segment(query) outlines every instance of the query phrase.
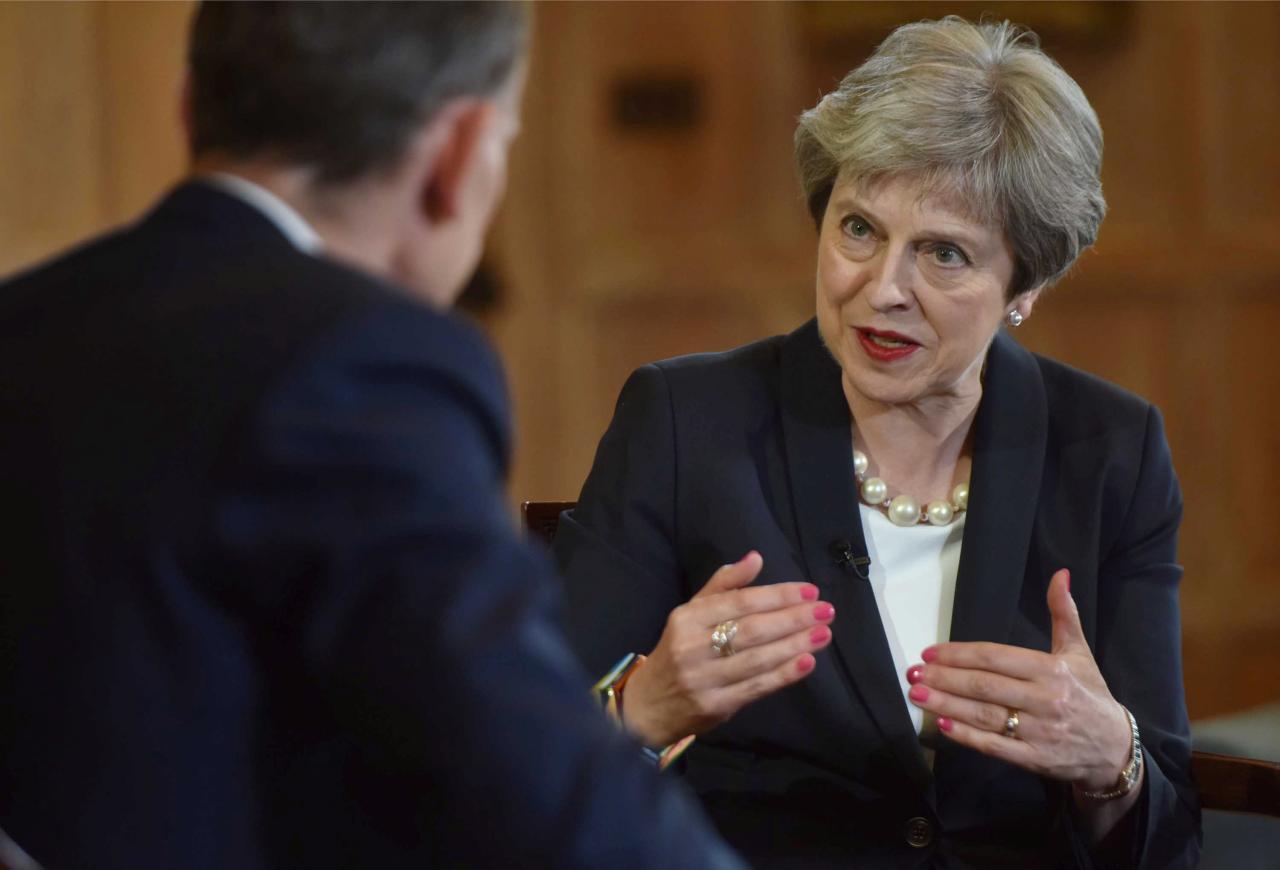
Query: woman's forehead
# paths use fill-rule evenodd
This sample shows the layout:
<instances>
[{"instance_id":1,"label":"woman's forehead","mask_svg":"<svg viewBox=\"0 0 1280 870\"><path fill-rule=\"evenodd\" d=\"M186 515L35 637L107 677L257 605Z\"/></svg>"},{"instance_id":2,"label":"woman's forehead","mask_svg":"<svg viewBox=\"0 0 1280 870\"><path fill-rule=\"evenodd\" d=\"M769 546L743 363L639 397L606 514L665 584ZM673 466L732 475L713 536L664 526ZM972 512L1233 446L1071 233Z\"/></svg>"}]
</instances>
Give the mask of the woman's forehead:
<instances>
[{"instance_id":1,"label":"woman's forehead","mask_svg":"<svg viewBox=\"0 0 1280 870\"><path fill-rule=\"evenodd\" d=\"M995 215L993 205L984 201L965 180L961 173L948 171L886 173L864 176L855 176L842 171L837 177L833 190L833 198L843 196L863 200L891 198L900 203L907 199L916 210L960 223L970 224L976 229L1002 232L1002 225Z\"/></svg>"}]
</instances>

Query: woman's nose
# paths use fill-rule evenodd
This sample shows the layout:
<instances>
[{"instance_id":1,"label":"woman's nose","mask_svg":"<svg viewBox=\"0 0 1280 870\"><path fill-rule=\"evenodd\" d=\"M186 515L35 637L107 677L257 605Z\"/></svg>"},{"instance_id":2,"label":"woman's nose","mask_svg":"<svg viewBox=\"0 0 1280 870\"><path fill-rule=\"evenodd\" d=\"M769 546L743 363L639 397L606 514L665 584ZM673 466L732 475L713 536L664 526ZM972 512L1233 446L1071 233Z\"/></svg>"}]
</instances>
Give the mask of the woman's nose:
<instances>
[{"instance_id":1,"label":"woman's nose","mask_svg":"<svg viewBox=\"0 0 1280 870\"><path fill-rule=\"evenodd\" d=\"M864 291L872 308L879 311L910 306L914 300L912 289L914 285L914 263L908 251L903 248L895 249L887 246L880 254L877 265Z\"/></svg>"}]
</instances>

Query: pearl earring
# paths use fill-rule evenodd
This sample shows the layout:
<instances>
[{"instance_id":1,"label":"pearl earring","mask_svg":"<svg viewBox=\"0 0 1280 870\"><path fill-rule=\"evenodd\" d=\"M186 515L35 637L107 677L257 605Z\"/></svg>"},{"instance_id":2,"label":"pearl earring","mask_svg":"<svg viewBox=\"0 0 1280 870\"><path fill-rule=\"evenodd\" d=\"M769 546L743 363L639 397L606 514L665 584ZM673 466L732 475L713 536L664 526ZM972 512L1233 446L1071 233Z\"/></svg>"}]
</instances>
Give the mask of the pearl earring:
<instances>
[{"instance_id":1,"label":"pearl earring","mask_svg":"<svg viewBox=\"0 0 1280 870\"><path fill-rule=\"evenodd\" d=\"M1014 309L1009 312L1006 318L1008 325L1013 328L1017 328L1024 322L1025 318L1018 310Z\"/></svg>"}]
</instances>

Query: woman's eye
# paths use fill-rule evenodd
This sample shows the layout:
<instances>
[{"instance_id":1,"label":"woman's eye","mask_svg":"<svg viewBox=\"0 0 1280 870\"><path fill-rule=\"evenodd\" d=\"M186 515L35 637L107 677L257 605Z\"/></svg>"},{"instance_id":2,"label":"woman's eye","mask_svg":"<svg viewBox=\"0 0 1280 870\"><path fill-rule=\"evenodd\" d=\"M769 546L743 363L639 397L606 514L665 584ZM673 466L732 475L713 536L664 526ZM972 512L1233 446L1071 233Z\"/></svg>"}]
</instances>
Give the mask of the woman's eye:
<instances>
[{"instance_id":1,"label":"woman's eye","mask_svg":"<svg viewBox=\"0 0 1280 870\"><path fill-rule=\"evenodd\" d=\"M854 215L844 219L843 224L845 232L853 238L860 239L870 236L872 232L872 228L865 220L858 216Z\"/></svg>"},{"instance_id":2,"label":"woman's eye","mask_svg":"<svg viewBox=\"0 0 1280 870\"><path fill-rule=\"evenodd\" d=\"M942 244L934 247L931 252L932 256L936 263L943 266L957 266L967 264L968 260L966 256L957 248L950 245Z\"/></svg>"}]
</instances>

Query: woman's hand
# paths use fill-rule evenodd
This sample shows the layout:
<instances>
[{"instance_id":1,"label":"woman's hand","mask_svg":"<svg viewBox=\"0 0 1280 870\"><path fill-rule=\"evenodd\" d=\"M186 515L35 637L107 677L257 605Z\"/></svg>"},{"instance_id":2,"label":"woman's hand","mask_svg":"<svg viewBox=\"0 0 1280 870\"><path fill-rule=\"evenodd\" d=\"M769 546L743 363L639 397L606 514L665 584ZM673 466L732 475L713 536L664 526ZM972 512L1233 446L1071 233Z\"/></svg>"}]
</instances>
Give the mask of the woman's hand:
<instances>
[{"instance_id":1,"label":"woman's hand","mask_svg":"<svg viewBox=\"0 0 1280 870\"><path fill-rule=\"evenodd\" d=\"M745 705L802 679L815 668L813 652L830 644L834 607L817 599L818 588L810 583L790 582L745 589L762 570L762 557L753 550L737 563L721 567L691 600L672 611L657 646L626 683L621 715L626 729L650 747L666 746L689 734L703 732L730 718ZM737 621L732 655L720 655L712 644L712 631L727 619Z\"/></svg>"},{"instance_id":2,"label":"woman's hand","mask_svg":"<svg viewBox=\"0 0 1280 870\"><path fill-rule=\"evenodd\" d=\"M1069 572L1064 569L1053 574L1047 596L1052 622L1051 652L1047 653L993 643L944 643L923 651L924 664L908 669L909 695L916 705L937 715L940 730L956 742L1046 777L1073 783L1079 791L1109 791L1130 758L1132 737L1128 719L1121 705L1112 697L1087 644L1069 588ZM1014 738L1004 734L1011 711L1016 711L1018 724Z\"/></svg>"}]
</instances>

